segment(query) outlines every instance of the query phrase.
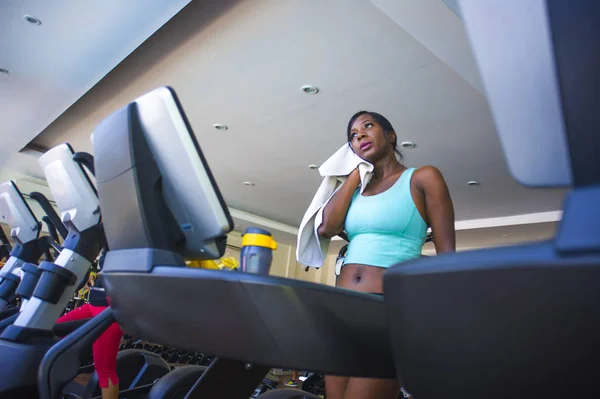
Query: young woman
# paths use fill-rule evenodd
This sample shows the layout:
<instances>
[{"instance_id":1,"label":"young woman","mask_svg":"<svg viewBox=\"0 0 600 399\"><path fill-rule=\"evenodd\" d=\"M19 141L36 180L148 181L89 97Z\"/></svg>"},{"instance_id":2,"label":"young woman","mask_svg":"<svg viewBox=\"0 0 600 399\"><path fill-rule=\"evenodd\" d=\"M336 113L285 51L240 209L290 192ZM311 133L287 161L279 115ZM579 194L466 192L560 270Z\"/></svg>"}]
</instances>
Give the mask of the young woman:
<instances>
[{"instance_id":1,"label":"young woman","mask_svg":"<svg viewBox=\"0 0 600 399\"><path fill-rule=\"evenodd\" d=\"M98 376L99 384L101 389L102 399L117 399L119 394L119 382L116 370L116 361L123 332L115 321L94 343L92 349L95 370ZM57 323L66 322L95 317L109 306L102 282L100 274L98 279L90 288L89 303L83 305L58 318ZM101 268L105 254L104 250L100 257L99 264Z\"/></svg>"},{"instance_id":2,"label":"young woman","mask_svg":"<svg viewBox=\"0 0 600 399\"><path fill-rule=\"evenodd\" d=\"M455 251L454 209L448 189L441 172L434 167L408 168L397 159L402 157L397 148L397 136L390 122L383 116L374 112L362 111L357 113L350 119L347 130L348 143L357 155L374 165L374 172L371 180L361 196L359 189L360 179L358 170L354 170L324 209L323 221L317 230L321 237L330 238L345 230L350 241L342 270L337 282L338 286L363 292L383 293L383 275L387 268L402 262L420 257L428 226L432 229L434 242L437 253ZM396 399L400 392L400 383L395 380L388 380L326 376L326 391L328 399Z\"/></svg>"}]
</instances>

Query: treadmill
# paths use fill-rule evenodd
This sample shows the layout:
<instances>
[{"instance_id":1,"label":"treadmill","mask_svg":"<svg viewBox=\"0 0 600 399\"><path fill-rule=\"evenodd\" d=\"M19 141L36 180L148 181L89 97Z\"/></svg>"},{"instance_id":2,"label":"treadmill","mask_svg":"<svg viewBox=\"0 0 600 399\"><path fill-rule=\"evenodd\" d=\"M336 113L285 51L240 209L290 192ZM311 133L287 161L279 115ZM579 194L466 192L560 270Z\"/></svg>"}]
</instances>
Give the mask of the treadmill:
<instances>
[{"instance_id":1,"label":"treadmill","mask_svg":"<svg viewBox=\"0 0 600 399\"><path fill-rule=\"evenodd\" d=\"M392 267L384 275L385 300L395 363L407 389L418 398L456 398L467 399L600 397L599 371L600 347L600 204L600 101L600 1L528 1L526 7L520 1L461 0L461 9L511 173L521 183L531 187L564 186L571 188L564 206L564 214L555 238L542 243L443 255Z\"/></svg>"},{"instance_id":2,"label":"treadmill","mask_svg":"<svg viewBox=\"0 0 600 399\"><path fill-rule=\"evenodd\" d=\"M401 374L407 389L418 398L552 398L600 396L595 363L600 356L600 233L600 167L597 155L600 112L595 109L600 61L598 57L600 2L547 0L527 3L491 0L462 0L462 11L512 174L524 185L572 185L557 238L546 243L430 257L390 269L385 276L385 302L377 296L277 277L186 268L183 256L216 258L223 252L223 235L231 229L231 219L175 95L169 88L157 88L105 119L94 133L95 168L109 249L103 272L112 307L49 350L40 370L41 397L56 397L73 348L101 334L103 321L115 318L126 333L173 346L219 356L216 362L203 374L187 397L248 398L269 367L296 368L340 375L385 378ZM234 372L236 384L219 384L230 379Z\"/></svg>"},{"instance_id":3,"label":"treadmill","mask_svg":"<svg viewBox=\"0 0 600 399\"><path fill-rule=\"evenodd\" d=\"M102 333L102 328L114 318L126 334L170 346L218 356L188 394L189 398L225 397L233 399L250 397L269 370L274 367L317 371L330 374L378 378L394 378L396 374L387 337L384 302L381 296L295 280L247 273L208 270L185 267L184 256L200 259L217 259L224 253L227 233L233 229L231 217L174 91L167 87L162 87L142 96L104 120L93 133L96 178L108 248L103 270L105 287L112 306L53 347L45 357L40 370L40 394L42 398L58 398L65 384L76 370L75 352L85 353L85 347ZM316 397L306 392L295 391L286 397ZM222 383L233 378L236 384Z\"/></svg>"}]
</instances>

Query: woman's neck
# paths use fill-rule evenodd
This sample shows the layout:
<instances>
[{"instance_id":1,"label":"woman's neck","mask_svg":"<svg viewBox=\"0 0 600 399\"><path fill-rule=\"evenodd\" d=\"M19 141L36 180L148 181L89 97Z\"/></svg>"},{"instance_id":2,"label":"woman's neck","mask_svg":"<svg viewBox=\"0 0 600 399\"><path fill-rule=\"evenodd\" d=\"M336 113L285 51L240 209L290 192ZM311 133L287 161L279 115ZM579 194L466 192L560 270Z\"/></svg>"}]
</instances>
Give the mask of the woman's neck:
<instances>
[{"instance_id":1,"label":"woman's neck","mask_svg":"<svg viewBox=\"0 0 600 399\"><path fill-rule=\"evenodd\" d=\"M404 170L406 167L399 162L394 155L390 156L387 156L373 163L374 171L372 180L380 180L384 179L389 176Z\"/></svg>"}]
</instances>

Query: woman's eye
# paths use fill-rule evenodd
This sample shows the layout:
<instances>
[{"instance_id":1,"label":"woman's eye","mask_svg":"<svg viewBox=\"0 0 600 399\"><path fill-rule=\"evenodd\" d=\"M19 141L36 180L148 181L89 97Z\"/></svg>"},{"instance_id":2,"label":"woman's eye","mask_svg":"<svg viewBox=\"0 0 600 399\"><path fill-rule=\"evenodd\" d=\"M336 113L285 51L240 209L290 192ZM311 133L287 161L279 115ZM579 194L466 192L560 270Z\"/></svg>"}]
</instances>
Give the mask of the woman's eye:
<instances>
[{"instance_id":1,"label":"woman's eye","mask_svg":"<svg viewBox=\"0 0 600 399\"><path fill-rule=\"evenodd\" d=\"M350 137L352 138L350 139L354 139L355 138L357 134L356 133L352 133Z\"/></svg>"},{"instance_id":2,"label":"woman's eye","mask_svg":"<svg viewBox=\"0 0 600 399\"><path fill-rule=\"evenodd\" d=\"M365 126L365 128L370 128L374 125L371 123L366 123Z\"/></svg>"}]
</instances>

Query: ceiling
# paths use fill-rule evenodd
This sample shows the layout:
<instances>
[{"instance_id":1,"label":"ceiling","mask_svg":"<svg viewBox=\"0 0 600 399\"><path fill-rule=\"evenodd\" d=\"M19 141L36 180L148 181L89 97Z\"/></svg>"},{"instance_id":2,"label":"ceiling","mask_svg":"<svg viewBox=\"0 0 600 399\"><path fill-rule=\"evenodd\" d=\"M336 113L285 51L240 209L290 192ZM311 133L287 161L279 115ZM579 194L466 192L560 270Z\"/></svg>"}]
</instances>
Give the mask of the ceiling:
<instances>
[{"instance_id":1,"label":"ceiling","mask_svg":"<svg viewBox=\"0 0 600 399\"><path fill-rule=\"evenodd\" d=\"M30 140L42 131L152 34L187 4L191 0L162 0L140 3L109 0L98 2L74 2L66 0L49 1L39 0L5 1L0 6L0 68L7 70L10 74L0 74L0 105L2 120L2 140L6 151L18 151ZM36 18L41 24L28 23L27 16Z\"/></svg>"},{"instance_id":2,"label":"ceiling","mask_svg":"<svg viewBox=\"0 0 600 399\"><path fill-rule=\"evenodd\" d=\"M345 127L351 114L362 109L377 111L389 118L402 141L414 141L418 147L403 152L407 166L435 165L443 172L451 191L458 222L560 210L565 191L560 189L529 189L516 183L509 173L461 20L439 0L297 0L193 1L177 14L187 1L158 1L141 6L117 1L48 3L40 1L3 2L0 9L0 67L11 70L10 75L0 76L0 117L3 121L0 166L5 175L19 174L42 179L35 148L48 148L68 140L78 151L91 151L90 136L96 125L112 112L157 86L170 85L177 93L228 205L238 212L237 220L263 221L292 236L321 180L317 172L307 165L321 163L345 142ZM44 21L39 27L23 22L23 14L34 14ZM320 93L310 96L299 90L305 84L318 86ZM213 129L215 122L230 127L224 132ZM482 183L477 187L466 186L471 179ZM35 151L19 151L27 146Z\"/></svg>"}]
</instances>

